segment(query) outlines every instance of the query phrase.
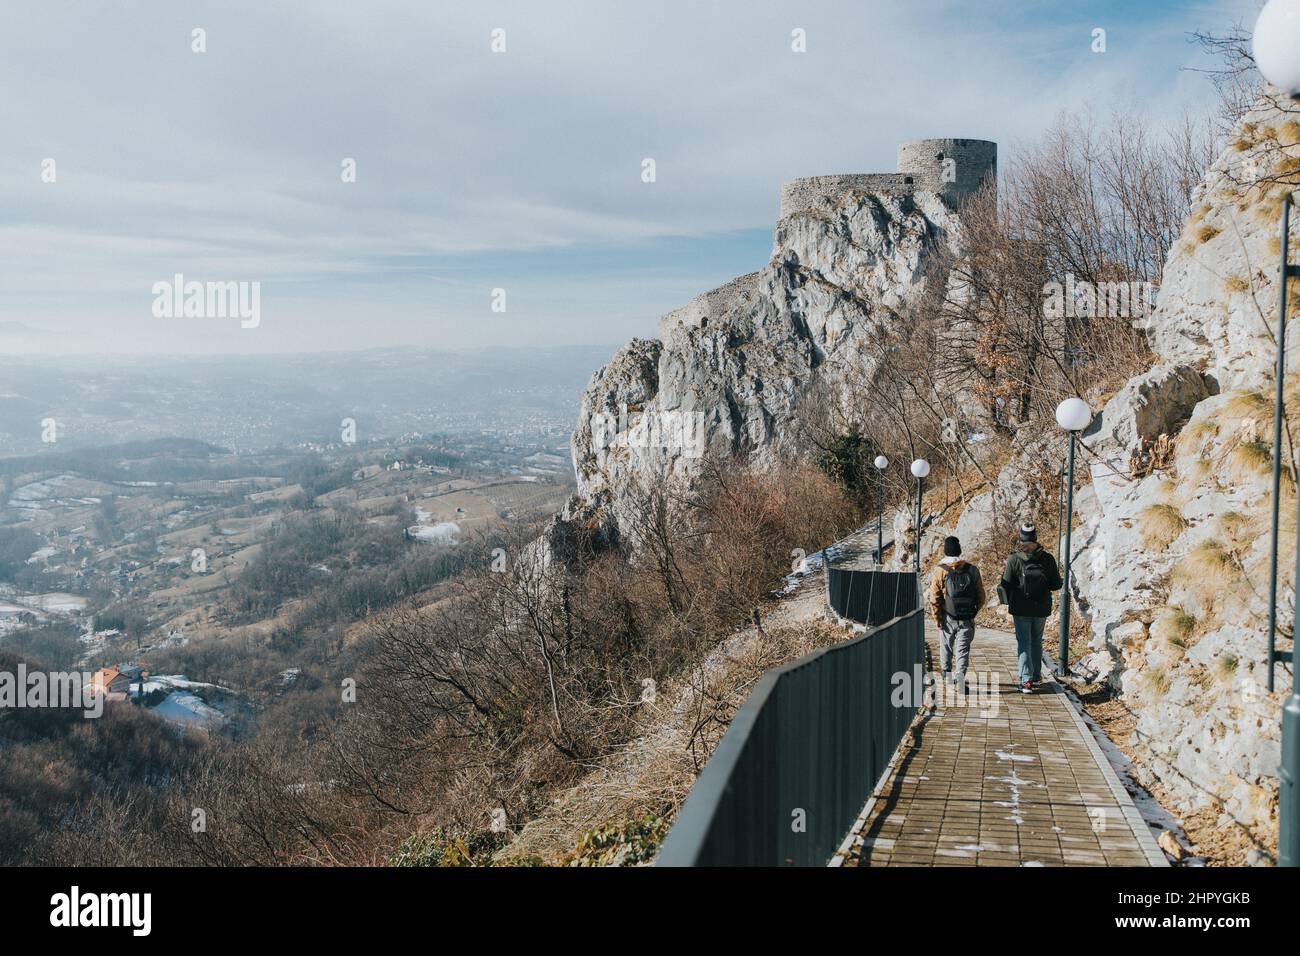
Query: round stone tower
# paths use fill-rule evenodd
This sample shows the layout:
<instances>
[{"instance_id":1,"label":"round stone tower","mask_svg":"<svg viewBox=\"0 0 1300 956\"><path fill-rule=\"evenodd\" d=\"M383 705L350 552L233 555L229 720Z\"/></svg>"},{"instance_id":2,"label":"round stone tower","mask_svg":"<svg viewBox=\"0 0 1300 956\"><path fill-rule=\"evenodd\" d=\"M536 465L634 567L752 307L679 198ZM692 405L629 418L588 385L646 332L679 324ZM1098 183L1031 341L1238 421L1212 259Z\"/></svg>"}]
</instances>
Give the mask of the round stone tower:
<instances>
[{"instance_id":1,"label":"round stone tower","mask_svg":"<svg viewBox=\"0 0 1300 956\"><path fill-rule=\"evenodd\" d=\"M954 206L976 191L987 178L992 178L996 183L997 143L989 141L972 139L928 139L902 143L898 148L897 172L914 177L917 187L928 188L937 193Z\"/></svg>"}]
</instances>

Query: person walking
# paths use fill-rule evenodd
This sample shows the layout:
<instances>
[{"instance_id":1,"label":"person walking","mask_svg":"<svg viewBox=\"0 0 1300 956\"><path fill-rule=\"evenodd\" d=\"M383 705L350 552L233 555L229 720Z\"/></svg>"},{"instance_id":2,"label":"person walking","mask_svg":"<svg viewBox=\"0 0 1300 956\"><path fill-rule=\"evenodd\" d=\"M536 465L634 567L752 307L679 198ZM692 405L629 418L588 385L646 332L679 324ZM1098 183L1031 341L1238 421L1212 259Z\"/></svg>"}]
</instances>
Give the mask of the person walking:
<instances>
[{"instance_id":1,"label":"person walking","mask_svg":"<svg viewBox=\"0 0 1300 956\"><path fill-rule=\"evenodd\" d=\"M1030 695L1041 682L1043 630L1046 620L1052 611L1052 592L1062 589L1063 583L1055 558L1038 543L1034 524L1023 524L1019 532L1019 542L1007 560L999 587L999 594L1005 602L1013 618L1017 646L1020 688L1022 693Z\"/></svg>"},{"instance_id":2,"label":"person walking","mask_svg":"<svg viewBox=\"0 0 1300 956\"><path fill-rule=\"evenodd\" d=\"M928 592L928 605L940 632L940 665L944 680L963 688L975 631L975 617L986 602L985 588L978 568L961 557L961 546L958 538L948 535L943 544L944 556L934 570Z\"/></svg>"}]
</instances>

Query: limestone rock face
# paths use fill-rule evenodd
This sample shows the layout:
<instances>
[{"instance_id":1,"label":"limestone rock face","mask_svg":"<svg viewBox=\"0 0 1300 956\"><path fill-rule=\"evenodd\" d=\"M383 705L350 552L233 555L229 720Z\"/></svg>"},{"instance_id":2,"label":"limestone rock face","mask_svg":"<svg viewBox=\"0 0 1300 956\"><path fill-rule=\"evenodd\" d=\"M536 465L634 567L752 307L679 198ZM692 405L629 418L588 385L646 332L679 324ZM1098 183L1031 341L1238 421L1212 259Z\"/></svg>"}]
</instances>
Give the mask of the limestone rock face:
<instances>
[{"instance_id":1,"label":"limestone rock face","mask_svg":"<svg viewBox=\"0 0 1300 956\"><path fill-rule=\"evenodd\" d=\"M1277 143L1294 142L1294 133L1285 126L1289 118L1272 109L1260 108L1245 116L1236 140L1214 164L1195 195L1192 214L1165 265L1156 309L1149 318L1147 332L1151 345L1164 364L1189 366L1206 374L1214 384L1213 390L1257 389L1271 382L1275 352L1271 331L1277 321L1280 206L1275 195L1244 185L1269 174L1278 157ZM1272 130L1261 137L1256 131Z\"/></svg>"},{"instance_id":2,"label":"limestone rock face","mask_svg":"<svg viewBox=\"0 0 1300 956\"><path fill-rule=\"evenodd\" d=\"M936 194L920 191L898 195L851 189L841 194L822 197L777 222L771 259L763 269L735 280L662 317L658 341L633 340L593 377L582 397L572 448L580 499L608 510L614 526L625 522L636 483L692 479L706 454L724 461L736 456L765 465L780 455L807 389L815 383L831 389L870 384L876 354L863 343L898 325L898 312L922 294L928 282L943 280L931 266L940 247L960 241L956 213Z\"/></svg>"},{"instance_id":3,"label":"limestone rock face","mask_svg":"<svg viewBox=\"0 0 1300 956\"><path fill-rule=\"evenodd\" d=\"M1265 691L1273 366L1275 349L1269 330L1278 299L1276 196L1237 184L1249 173L1268 175L1250 142L1295 142L1282 115L1257 109L1238 132L1246 148L1229 148L1199 188L1193 214L1166 266L1159 299L1146 330L1159 364L1131 381L1109 401L1085 439L1090 484L1077 492L1073 558L1075 596L1091 621L1093 653L1081 662L1090 675L1119 687L1137 722L1130 744L1140 757L1134 767L1144 785L1158 785L1189 810L1219 806L1225 824L1235 820L1266 836L1275 826L1281 697ZM1155 440L1161 432L1177 439L1171 459L1149 474L1130 474L1128 457L1141 439ZM1288 571L1281 596L1283 629L1290 631L1293 600ZM1286 521L1281 566L1292 567L1294 526ZM1289 492L1282 512L1295 512Z\"/></svg>"},{"instance_id":4,"label":"limestone rock face","mask_svg":"<svg viewBox=\"0 0 1300 956\"><path fill-rule=\"evenodd\" d=\"M1198 403L1209 395L1213 380L1208 381L1196 368L1188 365L1162 364L1130 380L1118 394L1107 403L1087 436L1089 448L1095 453L1111 459L1119 466L1127 466L1127 453L1137 447L1142 438L1153 439L1162 434L1174 434L1189 417Z\"/></svg>"}]
</instances>

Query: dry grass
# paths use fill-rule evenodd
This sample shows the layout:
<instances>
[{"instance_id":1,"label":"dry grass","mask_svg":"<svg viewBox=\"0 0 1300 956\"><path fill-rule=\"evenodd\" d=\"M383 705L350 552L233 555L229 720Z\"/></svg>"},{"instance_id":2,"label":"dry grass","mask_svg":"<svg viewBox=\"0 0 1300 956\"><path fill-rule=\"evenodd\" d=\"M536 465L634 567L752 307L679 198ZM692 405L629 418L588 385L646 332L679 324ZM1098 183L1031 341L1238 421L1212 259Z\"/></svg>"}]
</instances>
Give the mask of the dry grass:
<instances>
[{"instance_id":1,"label":"dry grass","mask_svg":"<svg viewBox=\"0 0 1300 956\"><path fill-rule=\"evenodd\" d=\"M1239 578L1239 571L1233 557L1219 541L1207 541L1194 548L1174 569L1172 577L1175 582L1186 589L1196 600L1201 607L1208 609L1216 606Z\"/></svg>"},{"instance_id":2,"label":"dry grass","mask_svg":"<svg viewBox=\"0 0 1300 956\"><path fill-rule=\"evenodd\" d=\"M1256 532L1256 521L1251 516L1235 511L1228 511L1218 517L1217 524L1220 537L1232 546L1233 550L1244 550L1249 547Z\"/></svg>"},{"instance_id":3,"label":"dry grass","mask_svg":"<svg viewBox=\"0 0 1300 956\"><path fill-rule=\"evenodd\" d=\"M1167 693L1172 685L1172 681L1168 673L1163 667L1153 666L1144 670L1142 676L1148 690L1156 697L1162 697Z\"/></svg>"},{"instance_id":4,"label":"dry grass","mask_svg":"<svg viewBox=\"0 0 1300 956\"><path fill-rule=\"evenodd\" d=\"M1300 157L1290 156L1280 157L1272 172L1279 177L1285 177L1284 181L1286 185L1294 185L1294 176L1300 172ZM1284 185L1277 190L1278 193L1285 192L1286 186Z\"/></svg>"},{"instance_id":5,"label":"dry grass","mask_svg":"<svg viewBox=\"0 0 1300 956\"><path fill-rule=\"evenodd\" d=\"M1251 204L1250 208L1255 217L1266 222L1276 222L1280 217L1283 201L1282 195L1275 192L1267 192L1262 187L1255 191L1257 196Z\"/></svg>"},{"instance_id":6,"label":"dry grass","mask_svg":"<svg viewBox=\"0 0 1300 956\"><path fill-rule=\"evenodd\" d=\"M1188 425L1181 433L1177 440L1180 454L1200 454L1206 442L1215 438L1219 435L1220 425L1217 420L1207 418Z\"/></svg>"},{"instance_id":7,"label":"dry grass","mask_svg":"<svg viewBox=\"0 0 1300 956\"><path fill-rule=\"evenodd\" d=\"M1151 625L1150 632L1153 637L1171 646L1185 650L1191 646L1197 619L1183 608L1171 606L1160 610Z\"/></svg>"},{"instance_id":8,"label":"dry grass","mask_svg":"<svg viewBox=\"0 0 1300 956\"><path fill-rule=\"evenodd\" d=\"M1174 796L1158 784L1147 788L1160 805L1183 822L1183 828L1197 855L1205 858L1210 866L1244 866L1247 851L1254 847L1265 848L1271 855L1276 853L1276 828L1272 827L1255 837L1243 825L1233 823L1225 827L1222 822L1222 808L1215 806L1189 813L1184 800ZM1149 756L1145 749L1133 747L1136 724L1133 711L1117 696L1100 691L1081 697L1085 709L1107 735L1117 748L1137 764L1142 764Z\"/></svg>"},{"instance_id":9,"label":"dry grass","mask_svg":"<svg viewBox=\"0 0 1300 956\"><path fill-rule=\"evenodd\" d=\"M1199 481L1210 477L1210 467L1215 468L1214 477L1221 486L1249 484L1270 473L1272 468L1272 445L1268 439L1274 407L1271 400L1259 392L1240 392L1230 396L1224 403L1215 420L1203 419L1186 427L1177 439L1178 454L1182 457L1197 456L1196 471L1192 477ZM1300 383L1292 375L1286 382L1286 400L1300 402Z\"/></svg>"},{"instance_id":10,"label":"dry grass","mask_svg":"<svg viewBox=\"0 0 1300 956\"><path fill-rule=\"evenodd\" d=\"M1239 665L1239 660L1234 654L1225 654L1218 659L1216 666L1216 671L1219 678L1226 682L1231 682L1236 675Z\"/></svg>"},{"instance_id":11,"label":"dry grass","mask_svg":"<svg viewBox=\"0 0 1300 956\"><path fill-rule=\"evenodd\" d=\"M1238 275L1228 276L1224 281L1224 287L1226 292L1230 294L1237 294L1247 292L1250 288L1250 284L1246 278Z\"/></svg>"},{"instance_id":12,"label":"dry grass","mask_svg":"<svg viewBox=\"0 0 1300 956\"><path fill-rule=\"evenodd\" d=\"M1273 404L1269 397L1260 392L1244 391L1233 394L1223 405L1220 412L1222 417L1232 419L1258 419L1264 417L1271 418L1273 411Z\"/></svg>"},{"instance_id":13,"label":"dry grass","mask_svg":"<svg viewBox=\"0 0 1300 956\"><path fill-rule=\"evenodd\" d=\"M821 620L768 628L762 635L752 630L729 637L695 667L660 689L656 703L641 721L636 735L629 743L586 775L579 783L565 792L520 832L517 839L498 856L500 861L536 858L545 863L571 863L574 855L595 833L619 830L648 815L673 816L738 709L744 703L757 680L769 669L846 638L846 633Z\"/></svg>"},{"instance_id":14,"label":"dry grass","mask_svg":"<svg viewBox=\"0 0 1300 956\"><path fill-rule=\"evenodd\" d=\"M1221 230L1217 227L1211 224L1204 224L1197 229L1194 234L1199 244L1203 244L1210 241L1220 234Z\"/></svg>"},{"instance_id":15,"label":"dry grass","mask_svg":"<svg viewBox=\"0 0 1300 956\"><path fill-rule=\"evenodd\" d=\"M1160 503L1149 506L1139 514L1139 527L1144 546L1150 551L1164 551L1187 529L1187 522L1175 507L1168 504Z\"/></svg>"},{"instance_id":16,"label":"dry grass","mask_svg":"<svg viewBox=\"0 0 1300 956\"><path fill-rule=\"evenodd\" d=\"M1235 572L1233 560L1222 544L1216 541L1208 541L1199 545L1191 551L1181 569L1188 573L1221 579Z\"/></svg>"},{"instance_id":17,"label":"dry grass","mask_svg":"<svg viewBox=\"0 0 1300 956\"><path fill-rule=\"evenodd\" d=\"M1239 482L1245 482L1263 475L1269 474L1272 468L1272 455L1270 445L1263 441L1242 441L1235 444L1226 457L1226 467L1229 474Z\"/></svg>"}]
</instances>

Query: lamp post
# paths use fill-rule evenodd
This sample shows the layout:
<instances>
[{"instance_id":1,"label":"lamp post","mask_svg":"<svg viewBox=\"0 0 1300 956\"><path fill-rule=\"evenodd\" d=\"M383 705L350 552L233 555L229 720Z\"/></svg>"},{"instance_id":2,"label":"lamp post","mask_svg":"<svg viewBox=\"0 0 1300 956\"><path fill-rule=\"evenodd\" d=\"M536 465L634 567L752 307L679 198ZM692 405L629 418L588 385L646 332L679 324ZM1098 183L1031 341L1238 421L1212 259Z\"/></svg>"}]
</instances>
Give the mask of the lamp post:
<instances>
[{"instance_id":1,"label":"lamp post","mask_svg":"<svg viewBox=\"0 0 1300 956\"><path fill-rule=\"evenodd\" d=\"M1281 254L1274 430L1272 504L1272 547L1270 565L1267 689L1274 691L1274 670L1277 662L1294 662L1294 652L1275 651L1278 547L1286 325L1289 279L1300 276L1300 268L1289 263L1289 222L1292 197L1289 191L1283 197L1280 250ZM1270 0L1255 23L1251 54L1266 81L1284 91L1294 100L1300 101L1300 0ZM1300 702L1293 673L1292 690L1282 714L1281 764L1279 770L1279 819L1278 866L1300 866L1300 794L1296 794L1300 776ZM1300 620L1300 550L1297 551L1294 585L1298 592L1293 613Z\"/></svg>"},{"instance_id":2,"label":"lamp post","mask_svg":"<svg viewBox=\"0 0 1300 956\"><path fill-rule=\"evenodd\" d=\"M1289 263L1289 215L1292 198L1289 192L1283 196L1280 245L1281 253L1280 284L1281 288L1276 340L1277 344L1275 375L1275 402L1273 434L1271 520L1271 542L1269 588L1269 611L1267 653L1267 691L1274 692L1274 665L1279 656L1275 648L1277 615L1278 563L1282 438L1284 414L1285 344L1287 316L1288 277L1298 273Z\"/></svg>"},{"instance_id":3,"label":"lamp post","mask_svg":"<svg viewBox=\"0 0 1300 956\"><path fill-rule=\"evenodd\" d=\"M1063 462L1058 471L1058 527L1057 555L1058 563L1062 558L1062 552L1061 541L1063 529L1063 522L1065 499L1065 465Z\"/></svg>"},{"instance_id":4,"label":"lamp post","mask_svg":"<svg viewBox=\"0 0 1300 956\"><path fill-rule=\"evenodd\" d=\"M878 455L874 460L874 465L878 472L878 544L875 563L879 566L883 563L883 518L884 470L889 466L889 461L885 455Z\"/></svg>"},{"instance_id":5,"label":"lamp post","mask_svg":"<svg viewBox=\"0 0 1300 956\"><path fill-rule=\"evenodd\" d=\"M1069 434L1069 445L1065 494L1066 500L1064 524L1065 531L1063 555L1063 587L1060 612L1060 641L1058 667L1058 674L1063 678L1068 670L1069 650L1071 536L1076 435L1090 423L1092 414L1087 404L1078 398L1068 398L1060 403L1056 410L1057 424Z\"/></svg>"},{"instance_id":6,"label":"lamp post","mask_svg":"<svg viewBox=\"0 0 1300 956\"><path fill-rule=\"evenodd\" d=\"M924 459L918 458L911 463L910 469L911 473L917 480L916 510L915 557L915 568L917 575L918 589L920 586L921 558L920 554L923 487L923 481L930 471L930 463Z\"/></svg>"}]
</instances>

